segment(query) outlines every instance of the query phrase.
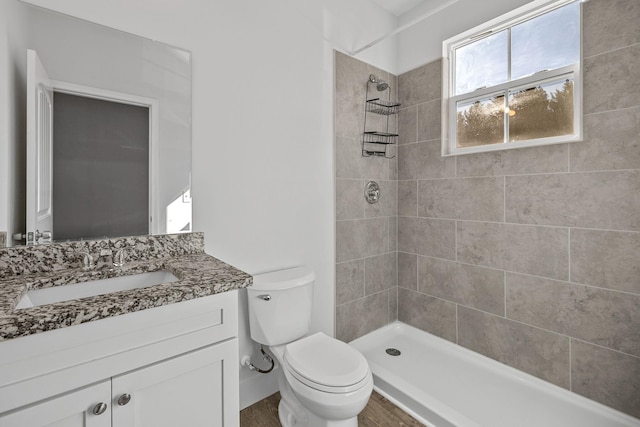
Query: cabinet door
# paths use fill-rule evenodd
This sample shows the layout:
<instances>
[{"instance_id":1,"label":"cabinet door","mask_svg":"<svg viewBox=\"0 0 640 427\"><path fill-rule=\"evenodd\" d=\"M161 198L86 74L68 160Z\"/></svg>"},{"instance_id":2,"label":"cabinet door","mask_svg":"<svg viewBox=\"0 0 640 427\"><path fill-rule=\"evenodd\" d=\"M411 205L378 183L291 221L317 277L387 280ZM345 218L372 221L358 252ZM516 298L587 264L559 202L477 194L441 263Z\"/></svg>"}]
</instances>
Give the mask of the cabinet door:
<instances>
[{"instance_id":1,"label":"cabinet door","mask_svg":"<svg viewBox=\"0 0 640 427\"><path fill-rule=\"evenodd\" d=\"M238 347L237 338L192 352L113 378L112 383L113 427L174 427L178 426L201 427L235 427L239 426L238 365Z\"/></svg>"},{"instance_id":2,"label":"cabinet door","mask_svg":"<svg viewBox=\"0 0 640 427\"><path fill-rule=\"evenodd\" d=\"M109 380L56 397L0 417L0 427L111 427L111 410L110 406L111 386L110 381ZM101 403L105 404L104 411L97 415L92 411Z\"/></svg>"}]
</instances>

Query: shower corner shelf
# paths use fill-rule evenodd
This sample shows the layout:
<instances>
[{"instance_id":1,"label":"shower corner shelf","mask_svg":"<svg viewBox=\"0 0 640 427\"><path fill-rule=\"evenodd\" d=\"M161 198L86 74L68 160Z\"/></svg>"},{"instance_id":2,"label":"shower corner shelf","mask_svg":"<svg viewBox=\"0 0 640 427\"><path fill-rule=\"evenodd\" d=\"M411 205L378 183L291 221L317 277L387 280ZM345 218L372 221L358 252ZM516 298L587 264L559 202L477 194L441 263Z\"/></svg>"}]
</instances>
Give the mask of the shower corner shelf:
<instances>
[{"instance_id":1,"label":"shower corner shelf","mask_svg":"<svg viewBox=\"0 0 640 427\"><path fill-rule=\"evenodd\" d=\"M366 100L366 111L369 112L382 115L390 115L397 114L399 109L400 103L381 100L380 98L375 98Z\"/></svg>"},{"instance_id":2,"label":"shower corner shelf","mask_svg":"<svg viewBox=\"0 0 640 427\"><path fill-rule=\"evenodd\" d=\"M365 101L365 115L362 145L362 156L366 157L377 156L391 159L396 156L389 156L387 151L388 145L397 143L398 133L389 133L389 116L398 114L401 103L390 100L391 96L391 90L388 84L371 75L367 84L367 91ZM369 113L386 116L386 130L367 130L367 116ZM379 98L369 98L369 83L375 84L378 92L382 92L386 91L389 99L385 100Z\"/></svg>"}]
</instances>

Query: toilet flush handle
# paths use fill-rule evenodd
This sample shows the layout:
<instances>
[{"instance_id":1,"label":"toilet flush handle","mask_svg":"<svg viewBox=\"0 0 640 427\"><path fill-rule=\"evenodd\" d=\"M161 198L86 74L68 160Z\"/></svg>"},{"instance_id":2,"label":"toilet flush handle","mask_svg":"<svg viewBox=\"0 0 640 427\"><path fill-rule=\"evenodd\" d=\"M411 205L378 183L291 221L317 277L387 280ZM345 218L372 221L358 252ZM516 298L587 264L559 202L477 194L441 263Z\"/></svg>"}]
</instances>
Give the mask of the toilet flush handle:
<instances>
[{"instance_id":1,"label":"toilet flush handle","mask_svg":"<svg viewBox=\"0 0 640 427\"><path fill-rule=\"evenodd\" d=\"M261 295L257 297L265 301L269 301L271 300L271 296L267 294L263 294L265 295Z\"/></svg>"}]
</instances>

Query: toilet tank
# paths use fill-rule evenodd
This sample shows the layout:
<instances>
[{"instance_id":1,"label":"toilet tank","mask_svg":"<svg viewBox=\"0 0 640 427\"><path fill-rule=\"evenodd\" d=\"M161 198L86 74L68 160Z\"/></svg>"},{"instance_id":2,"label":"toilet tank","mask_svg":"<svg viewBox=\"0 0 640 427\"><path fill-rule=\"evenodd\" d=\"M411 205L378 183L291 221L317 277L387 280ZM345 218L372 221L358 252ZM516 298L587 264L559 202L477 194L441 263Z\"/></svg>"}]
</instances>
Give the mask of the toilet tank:
<instances>
[{"instance_id":1,"label":"toilet tank","mask_svg":"<svg viewBox=\"0 0 640 427\"><path fill-rule=\"evenodd\" d=\"M311 316L312 302L312 289L315 278L314 272L305 266L288 269L253 276L253 285L247 288L248 304L251 337L254 341L268 346L284 344L294 341L308 334Z\"/></svg>"}]
</instances>

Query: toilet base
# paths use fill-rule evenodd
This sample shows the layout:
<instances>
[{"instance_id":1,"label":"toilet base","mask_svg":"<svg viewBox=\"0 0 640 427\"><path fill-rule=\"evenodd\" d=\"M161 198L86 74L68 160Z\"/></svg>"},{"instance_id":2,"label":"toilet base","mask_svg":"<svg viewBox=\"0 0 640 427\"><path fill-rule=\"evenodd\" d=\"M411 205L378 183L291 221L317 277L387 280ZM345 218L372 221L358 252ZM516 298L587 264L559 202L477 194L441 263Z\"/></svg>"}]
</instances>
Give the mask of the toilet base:
<instances>
[{"instance_id":1,"label":"toilet base","mask_svg":"<svg viewBox=\"0 0 640 427\"><path fill-rule=\"evenodd\" d=\"M293 410L282 397L278 406L278 414L280 422L283 427L358 427L358 423L357 416L350 419L337 421L322 419L307 410L304 417L300 417L300 413L297 418Z\"/></svg>"}]
</instances>

